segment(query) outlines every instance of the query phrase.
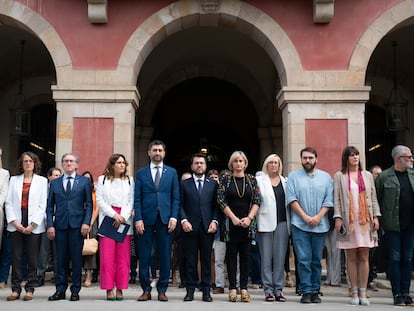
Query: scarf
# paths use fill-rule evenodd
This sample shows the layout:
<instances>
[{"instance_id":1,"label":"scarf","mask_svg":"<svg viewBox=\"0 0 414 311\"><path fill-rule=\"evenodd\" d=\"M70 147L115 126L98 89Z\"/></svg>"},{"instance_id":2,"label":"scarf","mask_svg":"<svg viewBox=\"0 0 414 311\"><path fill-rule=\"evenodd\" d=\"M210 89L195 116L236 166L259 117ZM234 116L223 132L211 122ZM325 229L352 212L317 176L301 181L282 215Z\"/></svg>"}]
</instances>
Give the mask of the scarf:
<instances>
[{"instance_id":1,"label":"scarf","mask_svg":"<svg viewBox=\"0 0 414 311\"><path fill-rule=\"evenodd\" d=\"M358 201L359 209L358 222L362 229L365 230L369 229L370 217L367 203L366 198L366 190L361 171L359 169L358 174ZM351 193L351 179L350 174L348 169L348 189L350 194L349 197L349 231L352 232L354 231L354 218L355 220L353 201Z\"/></svg>"}]
</instances>

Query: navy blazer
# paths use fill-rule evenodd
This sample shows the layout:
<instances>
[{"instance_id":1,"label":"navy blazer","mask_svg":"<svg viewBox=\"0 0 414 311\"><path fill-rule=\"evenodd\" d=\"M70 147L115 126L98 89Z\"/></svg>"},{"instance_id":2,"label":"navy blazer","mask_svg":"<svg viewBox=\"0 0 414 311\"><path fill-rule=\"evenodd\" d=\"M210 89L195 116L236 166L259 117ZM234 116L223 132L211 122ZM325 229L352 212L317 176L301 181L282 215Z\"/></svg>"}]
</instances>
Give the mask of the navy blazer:
<instances>
[{"instance_id":1,"label":"navy blazer","mask_svg":"<svg viewBox=\"0 0 414 311\"><path fill-rule=\"evenodd\" d=\"M202 221L205 229L207 232L211 222L215 219L218 223L218 216L217 193L218 183L214 180L205 177L201 194L198 193L194 178L189 178L181 181L181 198L180 219L187 219L191 224L194 230L198 230L200 224L200 220Z\"/></svg>"},{"instance_id":2,"label":"navy blazer","mask_svg":"<svg viewBox=\"0 0 414 311\"><path fill-rule=\"evenodd\" d=\"M168 224L170 218L178 218L180 199L180 187L177 173L175 169L164 164L162 173L158 189L155 187L151 172L150 165L145 166L137 171L136 175L134 195L134 225L136 221L143 220L144 224L151 225L155 224L157 214L159 209L160 219L164 224Z\"/></svg>"},{"instance_id":3,"label":"navy blazer","mask_svg":"<svg viewBox=\"0 0 414 311\"><path fill-rule=\"evenodd\" d=\"M63 176L56 179L51 182L50 185L46 211L47 215L47 227L54 227L59 230L65 230L69 228L80 228L84 224L90 225L92 213L92 187L89 179L76 173L71 192L68 196L66 193L63 184Z\"/></svg>"}]
</instances>

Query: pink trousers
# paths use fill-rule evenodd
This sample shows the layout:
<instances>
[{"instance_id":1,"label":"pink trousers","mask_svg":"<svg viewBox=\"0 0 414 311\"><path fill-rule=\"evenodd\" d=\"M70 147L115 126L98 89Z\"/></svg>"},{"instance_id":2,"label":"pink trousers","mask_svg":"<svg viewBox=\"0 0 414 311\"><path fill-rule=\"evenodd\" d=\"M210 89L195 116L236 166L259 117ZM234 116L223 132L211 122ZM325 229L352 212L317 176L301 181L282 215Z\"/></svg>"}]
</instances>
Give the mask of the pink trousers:
<instances>
[{"instance_id":1,"label":"pink trousers","mask_svg":"<svg viewBox=\"0 0 414 311\"><path fill-rule=\"evenodd\" d=\"M115 287L118 289L127 289L129 280L131 247L131 235L126 235L124 242L120 243L110 238L104 237L100 237L99 243L100 255L100 283L101 289L110 290Z\"/></svg>"}]
</instances>

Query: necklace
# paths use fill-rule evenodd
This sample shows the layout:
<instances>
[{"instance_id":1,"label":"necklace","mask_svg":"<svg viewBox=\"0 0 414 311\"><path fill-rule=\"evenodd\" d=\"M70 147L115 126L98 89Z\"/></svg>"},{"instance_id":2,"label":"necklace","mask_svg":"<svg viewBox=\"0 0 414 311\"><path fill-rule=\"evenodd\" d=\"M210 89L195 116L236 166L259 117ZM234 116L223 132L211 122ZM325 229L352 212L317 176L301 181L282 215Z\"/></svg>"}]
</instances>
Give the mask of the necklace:
<instances>
[{"instance_id":1,"label":"necklace","mask_svg":"<svg viewBox=\"0 0 414 311\"><path fill-rule=\"evenodd\" d=\"M245 192L245 176L243 176L243 187L242 194L240 194L240 193L237 182L236 181L235 177L233 174L233 179L237 193L240 199L241 198L244 196Z\"/></svg>"}]
</instances>

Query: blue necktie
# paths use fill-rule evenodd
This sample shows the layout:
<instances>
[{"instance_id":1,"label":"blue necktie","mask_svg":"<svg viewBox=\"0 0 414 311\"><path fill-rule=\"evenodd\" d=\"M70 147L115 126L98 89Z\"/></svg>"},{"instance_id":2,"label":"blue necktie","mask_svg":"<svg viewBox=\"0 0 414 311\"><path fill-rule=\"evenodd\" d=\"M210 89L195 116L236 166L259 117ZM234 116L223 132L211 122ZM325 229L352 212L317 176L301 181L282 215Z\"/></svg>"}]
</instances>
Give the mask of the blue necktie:
<instances>
[{"instance_id":1,"label":"blue necktie","mask_svg":"<svg viewBox=\"0 0 414 311\"><path fill-rule=\"evenodd\" d=\"M200 195L202 191L203 186L202 188L202 179L198 179L198 191Z\"/></svg>"}]
</instances>

